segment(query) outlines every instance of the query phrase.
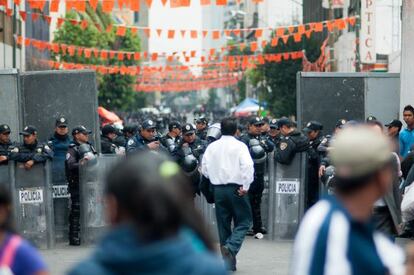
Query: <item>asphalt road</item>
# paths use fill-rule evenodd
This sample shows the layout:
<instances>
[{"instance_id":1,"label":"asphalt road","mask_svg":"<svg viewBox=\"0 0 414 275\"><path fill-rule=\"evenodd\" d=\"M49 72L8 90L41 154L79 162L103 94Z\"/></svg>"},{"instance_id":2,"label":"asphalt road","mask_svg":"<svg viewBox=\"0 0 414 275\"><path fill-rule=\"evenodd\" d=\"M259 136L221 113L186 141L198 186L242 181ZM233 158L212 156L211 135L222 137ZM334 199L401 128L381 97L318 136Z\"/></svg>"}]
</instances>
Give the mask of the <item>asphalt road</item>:
<instances>
[{"instance_id":1,"label":"asphalt road","mask_svg":"<svg viewBox=\"0 0 414 275\"><path fill-rule=\"evenodd\" d=\"M250 274L273 275L283 275L288 274L288 270L292 244L291 242L273 242L265 240L256 240L248 236L238 256L238 271L234 274L246 275ZM88 256L92 251L94 247L71 247L67 245L61 245L56 248L51 250L45 250L41 251L50 270L51 274L55 275L64 274L72 267Z\"/></svg>"}]
</instances>

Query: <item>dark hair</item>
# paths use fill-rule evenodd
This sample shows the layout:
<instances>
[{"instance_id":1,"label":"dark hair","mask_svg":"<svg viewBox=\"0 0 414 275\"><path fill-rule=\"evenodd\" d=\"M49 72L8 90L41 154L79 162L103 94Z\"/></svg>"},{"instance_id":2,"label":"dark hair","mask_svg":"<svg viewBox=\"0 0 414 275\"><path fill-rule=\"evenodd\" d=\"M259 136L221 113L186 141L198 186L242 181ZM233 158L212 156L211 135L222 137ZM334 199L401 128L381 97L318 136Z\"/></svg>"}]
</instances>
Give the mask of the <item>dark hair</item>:
<instances>
[{"instance_id":1,"label":"dark hair","mask_svg":"<svg viewBox=\"0 0 414 275\"><path fill-rule=\"evenodd\" d=\"M231 117L227 117L227 118L222 119L221 124L221 129L222 135L230 135L232 136L236 134L238 128L237 121L235 118Z\"/></svg>"},{"instance_id":2,"label":"dark hair","mask_svg":"<svg viewBox=\"0 0 414 275\"><path fill-rule=\"evenodd\" d=\"M414 107L411 105L407 105L406 107L405 105L403 112L409 111L410 112L413 114L414 114Z\"/></svg>"},{"instance_id":3,"label":"dark hair","mask_svg":"<svg viewBox=\"0 0 414 275\"><path fill-rule=\"evenodd\" d=\"M1 186L0 187L0 207L5 207L3 208L11 209L12 203L12 199L10 193L5 187ZM12 215L11 211L8 210L9 212L7 217L4 223L0 225L0 229L3 230L10 232L15 233L15 229L13 223Z\"/></svg>"},{"instance_id":4,"label":"dark hair","mask_svg":"<svg viewBox=\"0 0 414 275\"><path fill-rule=\"evenodd\" d=\"M119 162L109 173L106 180L106 194L114 196L118 203L120 213L130 218L137 231L139 238L144 242L149 242L166 239L179 233L182 228L188 228L194 231L209 249L213 251L214 247L209 235L205 228L201 215L195 209L192 194L191 184L176 163L171 160L165 155L148 151L140 151Z\"/></svg>"}]
</instances>

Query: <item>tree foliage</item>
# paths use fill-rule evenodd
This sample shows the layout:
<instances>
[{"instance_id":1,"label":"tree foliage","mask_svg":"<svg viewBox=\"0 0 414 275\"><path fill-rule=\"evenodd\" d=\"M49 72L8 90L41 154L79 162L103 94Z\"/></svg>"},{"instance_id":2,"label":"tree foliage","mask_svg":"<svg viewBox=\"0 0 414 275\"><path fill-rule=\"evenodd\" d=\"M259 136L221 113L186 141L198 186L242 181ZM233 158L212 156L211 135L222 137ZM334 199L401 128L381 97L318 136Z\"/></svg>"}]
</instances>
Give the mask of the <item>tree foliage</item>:
<instances>
[{"instance_id":1,"label":"tree foliage","mask_svg":"<svg viewBox=\"0 0 414 275\"><path fill-rule=\"evenodd\" d=\"M302 68L302 60L290 60L277 63L267 63L261 65L247 74L254 87L258 89L260 99L267 102L270 113L276 117L285 116L296 115L296 78L297 74ZM287 43L285 44L280 41L276 47L267 46L264 50L264 54L282 53L287 52L304 50L309 60L315 60L320 54L320 44L313 39L307 40L306 39L301 43L295 43L292 36ZM265 82L267 87L262 84ZM260 83L263 85L258 85Z\"/></svg>"},{"instance_id":2,"label":"tree foliage","mask_svg":"<svg viewBox=\"0 0 414 275\"><path fill-rule=\"evenodd\" d=\"M113 24L113 20L110 15L103 13L100 4L95 12L88 3L86 13L78 13L74 11L67 12L66 18L70 19L87 20L88 26L84 29L78 24L72 24L67 20L55 33L54 42L80 46L91 48L137 52L141 50L139 37L128 30L125 37L115 36L115 30L108 32L99 30L106 30L109 25ZM99 104L109 109L125 111L145 106L146 96L144 93L138 93L134 91L135 77L129 75L111 74L105 75L97 74L98 87L99 93ZM60 54L55 54L54 58L60 61L87 64L106 65L110 66L121 65L134 65L134 61L130 60L118 61L117 56L104 60L97 58L92 54L87 60L84 56L79 56L76 54L72 56Z\"/></svg>"}]
</instances>

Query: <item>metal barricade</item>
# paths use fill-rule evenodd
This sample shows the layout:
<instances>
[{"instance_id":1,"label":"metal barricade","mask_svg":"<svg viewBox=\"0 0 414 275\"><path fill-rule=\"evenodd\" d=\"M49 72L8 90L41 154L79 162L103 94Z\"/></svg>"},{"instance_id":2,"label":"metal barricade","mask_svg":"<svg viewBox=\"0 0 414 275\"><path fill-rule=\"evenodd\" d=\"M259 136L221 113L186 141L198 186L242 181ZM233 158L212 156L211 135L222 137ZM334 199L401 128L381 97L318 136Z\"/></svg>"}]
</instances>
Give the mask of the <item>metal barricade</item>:
<instances>
[{"instance_id":1,"label":"metal barricade","mask_svg":"<svg viewBox=\"0 0 414 275\"><path fill-rule=\"evenodd\" d=\"M68 242L69 220L69 201L68 184L66 179L65 170L65 165L64 160L54 158L51 164L52 170L52 180L53 186L52 193L54 208L55 238L56 242Z\"/></svg>"},{"instance_id":2,"label":"metal barricade","mask_svg":"<svg viewBox=\"0 0 414 275\"><path fill-rule=\"evenodd\" d=\"M117 155L102 155L97 158L96 162L88 163L80 167L79 171L80 179L80 193L81 215L81 235L82 243L89 244L95 243L106 231L107 225L105 218L104 205L104 180L107 173L120 159Z\"/></svg>"},{"instance_id":3,"label":"metal barricade","mask_svg":"<svg viewBox=\"0 0 414 275\"><path fill-rule=\"evenodd\" d=\"M307 153L301 153L296 155L290 165L284 165L275 162L274 169L269 169L269 217L268 215L269 223L268 238L273 240L282 239L293 239L299 226L300 221L304 214L305 204L305 192L307 168Z\"/></svg>"},{"instance_id":4,"label":"metal barricade","mask_svg":"<svg viewBox=\"0 0 414 275\"><path fill-rule=\"evenodd\" d=\"M219 241L217 223L215 209L215 204L210 204L208 203L203 195L197 195L195 199L195 206L200 212L204 219L208 231L215 241Z\"/></svg>"},{"instance_id":5,"label":"metal barricade","mask_svg":"<svg viewBox=\"0 0 414 275\"><path fill-rule=\"evenodd\" d=\"M55 244L54 219L51 176L51 166L49 161L44 164L35 164L30 170L26 170L23 164L11 162L9 165L10 169L10 183L13 200L15 221L18 232L24 237L34 243L39 249L53 248Z\"/></svg>"},{"instance_id":6,"label":"metal barricade","mask_svg":"<svg viewBox=\"0 0 414 275\"><path fill-rule=\"evenodd\" d=\"M264 180L264 188L262 197L261 210L262 223L266 230L269 226L269 188L271 180L271 175L273 170L274 162L274 152L270 152L272 153L268 153L265 171Z\"/></svg>"},{"instance_id":7,"label":"metal barricade","mask_svg":"<svg viewBox=\"0 0 414 275\"><path fill-rule=\"evenodd\" d=\"M8 165L0 165L0 185L3 186L9 190L10 188L10 176L9 171L10 169Z\"/></svg>"}]
</instances>

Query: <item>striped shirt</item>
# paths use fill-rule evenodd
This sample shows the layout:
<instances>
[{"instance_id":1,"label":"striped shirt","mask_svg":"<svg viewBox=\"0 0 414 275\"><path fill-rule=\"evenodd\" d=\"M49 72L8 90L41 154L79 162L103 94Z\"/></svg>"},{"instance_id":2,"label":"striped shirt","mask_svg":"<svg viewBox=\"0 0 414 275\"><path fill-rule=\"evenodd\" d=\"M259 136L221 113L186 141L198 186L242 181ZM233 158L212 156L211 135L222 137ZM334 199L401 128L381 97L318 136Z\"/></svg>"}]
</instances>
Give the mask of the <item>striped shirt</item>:
<instances>
[{"instance_id":1,"label":"striped shirt","mask_svg":"<svg viewBox=\"0 0 414 275\"><path fill-rule=\"evenodd\" d=\"M303 275L307 274L312 275L322 274L329 275L345 275L352 274L356 275L397 274L404 274L404 253L386 237L379 233L375 232L372 224L368 223L364 224L354 220L343 206L334 197L330 197L322 200L308 211L303 220L295 240L292 264L291 274L298 275Z\"/></svg>"}]
</instances>

